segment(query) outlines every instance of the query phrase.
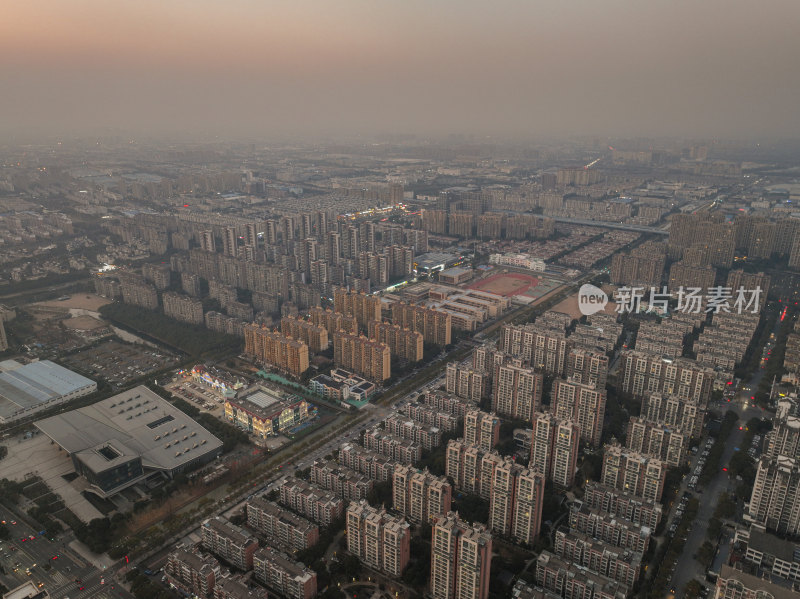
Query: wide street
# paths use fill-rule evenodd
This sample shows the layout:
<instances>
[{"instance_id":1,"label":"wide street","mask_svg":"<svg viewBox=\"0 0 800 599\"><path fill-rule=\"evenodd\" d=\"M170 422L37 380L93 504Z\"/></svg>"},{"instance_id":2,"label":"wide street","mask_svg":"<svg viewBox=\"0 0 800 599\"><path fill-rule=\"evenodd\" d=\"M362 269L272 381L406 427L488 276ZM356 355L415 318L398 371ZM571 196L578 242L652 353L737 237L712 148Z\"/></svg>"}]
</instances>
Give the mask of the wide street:
<instances>
[{"instance_id":1,"label":"wide street","mask_svg":"<svg viewBox=\"0 0 800 599\"><path fill-rule=\"evenodd\" d=\"M29 580L42 584L54 599L128 599L133 596L115 582L69 547L74 538L71 533L66 533L52 541L42 535L18 515L3 506L0 510L0 520L5 520L11 535L9 539L0 542L0 563L3 569L0 579L9 590Z\"/></svg>"},{"instance_id":2,"label":"wide street","mask_svg":"<svg viewBox=\"0 0 800 599\"><path fill-rule=\"evenodd\" d=\"M690 531L675 567L670 589L675 589L676 596L680 597L687 583L694 578L703 580L706 573L701 565L694 557L705 540L709 521L713 515L721 494L725 491L734 491L736 484L723 469L738 450L747 450L742 445L746 432L743 427L749 419L769 416L760 408L751 404L749 390L738 394L730 403L724 402L722 411L731 410L739 414L739 422L725 442L725 446L718 470L708 484L696 493L700 504L697 517L690 527ZM691 473L682 482L678 491L678 497L688 489L688 483L691 478ZM747 386L755 389L763 371L759 370Z\"/></svg>"}]
</instances>

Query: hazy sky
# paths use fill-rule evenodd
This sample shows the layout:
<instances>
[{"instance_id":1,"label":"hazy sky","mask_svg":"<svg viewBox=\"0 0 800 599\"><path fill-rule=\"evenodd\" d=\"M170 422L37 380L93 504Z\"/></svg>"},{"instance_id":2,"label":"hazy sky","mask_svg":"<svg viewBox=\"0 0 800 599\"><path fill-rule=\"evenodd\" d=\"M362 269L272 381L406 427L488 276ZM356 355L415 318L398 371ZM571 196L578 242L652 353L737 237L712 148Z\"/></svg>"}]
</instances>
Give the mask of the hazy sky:
<instances>
[{"instance_id":1,"label":"hazy sky","mask_svg":"<svg viewBox=\"0 0 800 599\"><path fill-rule=\"evenodd\" d=\"M800 136L800 0L56 0L6 0L0 4L0 132L34 130L38 133L69 134L109 127L144 133L214 132L226 135L381 133L469 133L528 136L562 134L718 136Z\"/></svg>"}]
</instances>

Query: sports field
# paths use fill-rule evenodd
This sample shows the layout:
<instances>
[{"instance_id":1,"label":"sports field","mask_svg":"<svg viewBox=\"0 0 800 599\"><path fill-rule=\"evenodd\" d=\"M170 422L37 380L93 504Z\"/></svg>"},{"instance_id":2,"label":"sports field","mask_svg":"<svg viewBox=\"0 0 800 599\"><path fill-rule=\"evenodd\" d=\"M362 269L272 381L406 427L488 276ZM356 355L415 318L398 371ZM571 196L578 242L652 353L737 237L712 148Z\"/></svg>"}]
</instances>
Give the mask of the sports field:
<instances>
[{"instance_id":1,"label":"sports field","mask_svg":"<svg viewBox=\"0 0 800 599\"><path fill-rule=\"evenodd\" d=\"M475 289L488 292L507 297L517 295L521 295L539 285L540 279L534 276L518 273L500 273L480 280L473 283L468 286L469 289Z\"/></svg>"}]
</instances>

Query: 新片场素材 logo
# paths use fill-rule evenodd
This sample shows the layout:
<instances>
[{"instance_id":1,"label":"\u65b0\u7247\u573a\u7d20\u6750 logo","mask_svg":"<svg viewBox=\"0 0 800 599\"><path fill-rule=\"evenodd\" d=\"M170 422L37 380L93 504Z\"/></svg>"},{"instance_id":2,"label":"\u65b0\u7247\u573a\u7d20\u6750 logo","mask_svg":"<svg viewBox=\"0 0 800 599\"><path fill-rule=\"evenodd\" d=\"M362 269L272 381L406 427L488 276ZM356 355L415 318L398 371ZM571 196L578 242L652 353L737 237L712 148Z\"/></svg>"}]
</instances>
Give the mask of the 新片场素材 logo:
<instances>
[{"instance_id":1,"label":"\u65b0\u7247\u573a\u7d20\u6750 logo","mask_svg":"<svg viewBox=\"0 0 800 599\"><path fill-rule=\"evenodd\" d=\"M589 316L603 310L609 301L608 296L602 289L590 284L585 284L579 289L578 296L578 306L582 315Z\"/></svg>"}]
</instances>

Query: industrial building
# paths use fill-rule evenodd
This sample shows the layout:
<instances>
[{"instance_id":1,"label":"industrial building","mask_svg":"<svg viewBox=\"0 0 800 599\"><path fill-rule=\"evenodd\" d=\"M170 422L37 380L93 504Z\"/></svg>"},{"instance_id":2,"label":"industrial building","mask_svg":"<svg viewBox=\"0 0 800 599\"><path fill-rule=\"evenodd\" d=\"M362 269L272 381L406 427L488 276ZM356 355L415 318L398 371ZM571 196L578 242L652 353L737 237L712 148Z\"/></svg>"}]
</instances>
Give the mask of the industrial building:
<instances>
[{"instance_id":1,"label":"industrial building","mask_svg":"<svg viewBox=\"0 0 800 599\"><path fill-rule=\"evenodd\" d=\"M0 423L5 424L33 414L44 409L84 396L96 391L97 386L95 382L47 360L34 362L24 365L13 360L0 361Z\"/></svg>"}]
</instances>

